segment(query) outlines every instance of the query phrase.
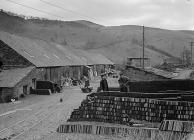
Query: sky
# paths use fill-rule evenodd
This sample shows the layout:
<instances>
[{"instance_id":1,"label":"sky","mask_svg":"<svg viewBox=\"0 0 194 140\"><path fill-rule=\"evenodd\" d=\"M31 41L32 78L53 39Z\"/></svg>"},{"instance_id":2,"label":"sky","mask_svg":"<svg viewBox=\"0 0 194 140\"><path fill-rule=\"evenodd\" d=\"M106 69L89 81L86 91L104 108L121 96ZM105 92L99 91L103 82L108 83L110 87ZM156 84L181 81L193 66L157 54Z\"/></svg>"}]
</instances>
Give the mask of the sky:
<instances>
[{"instance_id":1,"label":"sky","mask_svg":"<svg viewBox=\"0 0 194 140\"><path fill-rule=\"evenodd\" d=\"M67 21L76 20L85 20L89 21L106 26L132 25L138 25L152 27L167 29L178 30L194 30L194 0L0 0L0 9L20 14L27 16L41 17L51 19L63 20Z\"/></svg>"}]
</instances>

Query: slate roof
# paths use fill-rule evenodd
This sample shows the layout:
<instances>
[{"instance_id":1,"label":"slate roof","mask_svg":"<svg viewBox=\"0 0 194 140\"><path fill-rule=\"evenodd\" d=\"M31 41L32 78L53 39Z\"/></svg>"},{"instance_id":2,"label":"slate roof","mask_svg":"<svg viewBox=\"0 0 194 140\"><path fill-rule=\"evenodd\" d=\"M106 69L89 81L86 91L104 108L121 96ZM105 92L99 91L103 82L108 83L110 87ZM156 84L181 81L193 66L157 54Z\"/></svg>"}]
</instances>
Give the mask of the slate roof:
<instances>
[{"instance_id":1,"label":"slate roof","mask_svg":"<svg viewBox=\"0 0 194 140\"><path fill-rule=\"evenodd\" d=\"M84 65L85 63L77 57L70 51L62 46L58 44L53 43L44 41L42 40L31 39L23 37L18 36L4 32L0 32L0 40L1 40L14 50L25 58L37 67L43 67L58 66L77 65Z\"/></svg>"},{"instance_id":2,"label":"slate roof","mask_svg":"<svg viewBox=\"0 0 194 140\"><path fill-rule=\"evenodd\" d=\"M92 60L97 64L109 64L113 65L114 63L103 55L102 54L98 54L94 53L93 54Z\"/></svg>"},{"instance_id":3,"label":"slate roof","mask_svg":"<svg viewBox=\"0 0 194 140\"><path fill-rule=\"evenodd\" d=\"M2 70L0 73L0 87L13 87L25 77L36 67L28 67L26 68L19 68L6 70Z\"/></svg>"},{"instance_id":4,"label":"slate roof","mask_svg":"<svg viewBox=\"0 0 194 140\"><path fill-rule=\"evenodd\" d=\"M104 56L100 54L91 53L81 50L77 49L73 49L67 46L63 46L58 44L46 41L28 38L15 35L1 31L0 32L0 40L1 40L6 44L33 64L37 67L44 67L65 66L85 65L104 64L113 64L113 62L112 62Z\"/></svg>"},{"instance_id":5,"label":"slate roof","mask_svg":"<svg viewBox=\"0 0 194 140\"><path fill-rule=\"evenodd\" d=\"M96 53L87 52L79 49L72 49L72 51L84 61L85 61L86 64L89 65L102 64L107 65L105 64L111 65L115 64L110 60L104 56L100 54Z\"/></svg>"}]
</instances>

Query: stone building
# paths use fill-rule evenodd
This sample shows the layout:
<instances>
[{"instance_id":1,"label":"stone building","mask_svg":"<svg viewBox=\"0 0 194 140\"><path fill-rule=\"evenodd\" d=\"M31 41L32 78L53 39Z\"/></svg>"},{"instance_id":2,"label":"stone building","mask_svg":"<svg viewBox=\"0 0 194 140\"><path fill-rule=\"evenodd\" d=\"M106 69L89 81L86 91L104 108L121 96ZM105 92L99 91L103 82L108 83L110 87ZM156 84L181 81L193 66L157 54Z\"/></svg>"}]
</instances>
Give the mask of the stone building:
<instances>
[{"instance_id":1,"label":"stone building","mask_svg":"<svg viewBox=\"0 0 194 140\"><path fill-rule=\"evenodd\" d=\"M39 74L35 67L27 67L23 68L18 68L12 69L2 70L2 72L0 72L0 102L6 102L10 100L12 98L19 98L22 94L25 95L30 94L30 88L34 89L36 88L36 84L35 81L38 77Z\"/></svg>"},{"instance_id":2,"label":"stone building","mask_svg":"<svg viewBox=\"0 0 194 140\"><path fill-rule=\"evenodd\" d=\"M1 64L2 77L7 77L2 75L8 70L13 69L17 69L17 73L18 71L25 72L21 70L30 67L35 67L35 75L31 78L26 78L30 81L26 83L29 83L33 80L34 83L36 83L36 80L50 81L56 84L61 85L61 81L62 77L68 78L72 78L78 81L82 77L84 73L84 68L89 64L86 62L92 62L91 65L99 64L96 59L92 60L92 55L89 57L85 55L80 56L75 54L75 52L65 46L61 46L61 45L50 42L46 42L46 41L27 38L18 36L8 33L0 31L0 60ZM27 84L27 91L29 91L31 86ZM113 64L108 58L106 62ZM12 94L15 96L16 91ZM6 87L5 85L1 86L0 87ZM23 74L27 76L29 74ZM22 92L18 92L18 95ZM107 59L104 57L105 61ZM1 88L1 93L3 92ZM0 81L2 81L1 79L0 77ZM24 92L28 94L28 92ZM14 84L17 85L17 83Z\"/></svg>"},{"instance_id":3,"label":"stone building","mask_svg":"<svg viewBox=\"0 0 194 140\"><path fill-rule=\"evenodd\" d=\"M63 47L57 44L40 40L31 39L9 34L4 32L0 32L0 45L1 43L0 52L0 60L3 64L4 69L5 68L11 68L33 66L35 67L42 72L41 79L44 80L48 80L53 82L58 83L60 82L60 78L62 75L65 76L73 76L74 71L72 69L71 71L71 66L77 66L81 69L80 67L85 64L85 63L69 51L67 50L69 49L62 50L58 47L62 47L61 48Z\"/></svg>"}]
</instances>

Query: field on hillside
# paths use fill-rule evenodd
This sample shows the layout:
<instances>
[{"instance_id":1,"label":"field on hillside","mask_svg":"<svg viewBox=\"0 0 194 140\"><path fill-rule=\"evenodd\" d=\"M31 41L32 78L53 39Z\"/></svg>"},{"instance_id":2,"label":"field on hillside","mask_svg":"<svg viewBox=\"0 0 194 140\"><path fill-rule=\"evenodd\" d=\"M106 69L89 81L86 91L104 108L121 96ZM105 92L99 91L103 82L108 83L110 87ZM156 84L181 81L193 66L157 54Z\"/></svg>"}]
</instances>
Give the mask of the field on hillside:
<instances>
[{"instance_id":1,"label":"field on hillside","mask_svg":"<svg viewBox=\"0 0 194 140\"><path fill-rule=\"evenodd\" d=\"M6 12L0 11L0 18L2 19L0 23L0 30L16 34L22 36L44 40L58 43L67 46L65 45L75 48L79 48L84 50L103 54L104 55L111 60L116 63L120 63L128 57L142 57L142 27L133 25L119 26L105 27L91 22L85 21L67 21L69 22L35 19L31 19L25 20L24 18L5 13ZM194 40L194 31L180 31L159 29L155 28L145 27L145 55L151 58L152 64L156 64L161 63L164 58L171 57L179 57L184 48L188 49L190 48L189 43L190 41Z\"/></svg>"}]
</instances>

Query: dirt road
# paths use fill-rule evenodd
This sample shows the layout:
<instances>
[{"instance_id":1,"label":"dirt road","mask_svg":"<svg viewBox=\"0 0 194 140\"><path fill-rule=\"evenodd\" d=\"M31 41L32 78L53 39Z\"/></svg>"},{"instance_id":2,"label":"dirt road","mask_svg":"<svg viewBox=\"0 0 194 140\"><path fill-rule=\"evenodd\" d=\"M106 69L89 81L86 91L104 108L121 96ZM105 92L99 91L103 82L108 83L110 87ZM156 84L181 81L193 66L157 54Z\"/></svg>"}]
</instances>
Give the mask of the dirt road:
<instances>
[{"instance_id":1,"label":"dirt road","mask_svg":"<svg viewBox=\"0 0 194 140\"><path fill-rule=\"evenodd\" d=\"M45 97L43 101L18 109L14 110L15 112L7 114L6 116L6 114L0 117L0 139L13 139L24 140L41 139L41 137L55 131L61 121L66 121L70 114L73 109L80 105L81 101L86 97L86 94L81 93L79 88L74 88L72 89L67 89L62 93L57 94ZM64 102L60 102L60 98L62 98Z\"/></svg>"},{"instance_id":2,"label":"dirt road","mask_svg":"<svg viewBox=\"0 0 194 140\"><path fill-rule=\"evenodd\" d=\"M39 140L48 139L53 140L62 138L63 139L69 139L69 135L62 135L56 132L57 127L64 122L66 122L70 115L72 111L80 105L81 101L85 98L87 94L81 92L80 87L74 87L66 89L61 93L50 95L43 96L37 95L30 95L20 102L13 104L14 103L6 104L0 104L0 140L6 140L10 139L17 140ZM91 84L96 89L99 84L99 80ZM115 85L116 81L108 80L111 86ZM60 102L61 97L63 100L63 102Z\"/></svg>"}]
</instances>

